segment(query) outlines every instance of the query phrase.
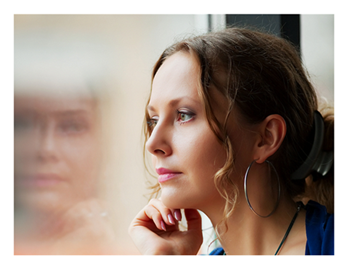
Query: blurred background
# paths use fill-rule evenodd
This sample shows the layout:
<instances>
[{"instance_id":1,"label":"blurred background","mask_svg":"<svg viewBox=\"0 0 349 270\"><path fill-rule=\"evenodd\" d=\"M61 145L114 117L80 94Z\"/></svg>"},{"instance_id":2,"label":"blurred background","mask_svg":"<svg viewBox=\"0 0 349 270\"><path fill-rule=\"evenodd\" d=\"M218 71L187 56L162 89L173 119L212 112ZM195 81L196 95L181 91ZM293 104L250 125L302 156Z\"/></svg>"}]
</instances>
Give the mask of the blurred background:
<instances>
[{"instance_id":1,"label":"blurred background","mask_svg":"<svg viewBox=\"0 0 349 270\"><path fill-rule=\"evenodd\" d=\"M188 36L224 28L228 25L252 25L288 39L296 45L317 91L332 104L334 100L334 15L251 15L231 14L201 15L14 15L14 142L15 254L139 254L128 235L127 229L132 219L147 203L150 192L147 181L157 181L147 176L143 161L142 127L145 104L149 95L152 67L164 49L175 41ZM204 243L200 253L205 254L218 245L217 241L209 245L215 237L209 221L203 214Z\"/></svg>"}]
</instances>

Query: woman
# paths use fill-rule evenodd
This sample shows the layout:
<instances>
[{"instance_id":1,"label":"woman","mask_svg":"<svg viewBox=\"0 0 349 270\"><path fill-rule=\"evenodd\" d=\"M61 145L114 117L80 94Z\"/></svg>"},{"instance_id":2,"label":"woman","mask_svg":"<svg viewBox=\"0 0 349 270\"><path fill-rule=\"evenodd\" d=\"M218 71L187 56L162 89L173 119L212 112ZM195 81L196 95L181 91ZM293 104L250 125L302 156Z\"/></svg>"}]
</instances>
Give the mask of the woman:
<instances>
[{"instance_id":1,"label":"woman","mask_svg":"<svg viewBox=\"0 0 349 270\"><path fill-rule=\"evenodd\" d=\"M57 95L32 95L16 94L14 103L15 167L14 175L15 191L15 254L97 254L111 252L106 247L114 236L107 214L106 208L99 198L97 193L101 155L98 108L95 99L88 95L61 97Z\"/></svg>"},{"instance_id":2,"label":"woman","mask_svg":"<svg viewBox=\"0 0 349 270\"><path fill-rule=\"evenodd\" d=\"M273 36L245 29L233 28L184 40L166 49L154 67L151 93L146 109L146 149L152 156L153 165L159 175L157 188L162 190L160 199L153 199L135 218L130 225L129 232L138 249L144 254L197 254L202 242L201 219L197 209L202 211L211 219L223 248L215 249L211 254L266 254L333 254L333 214L329 215L333 210L333 114L329 113L325 118L325 124L318 111L318 101L314 90L308 79L295 49L284 40ZM177 223L182 219L180 209L184 209L188 225L187 231L180 231ZM299 197L306 205L299 203Z\"/></svg>"},{"instance_id":3,"label":"woman","mask_svg":"<svg viewBox=\"0 0 349 270\"><path fill-rule=\"evenodd\" d=\"M15 205L14 218L15 254L115 254L115 235L106 204L101 198L102 182L101 171L104 165L103 128L103 115L101 109L102 95L98 94L100 80L97 75L90 77L80 64L83 62L84 68L91 67L90 63L76 60L88 59L87 55L79 54L74 48L75 40L58 41L35 34L23 34L16 38L14 101L14 189ZM63 43L66 50L60 54L59 48Z\"/></svg>"}]
</instances>

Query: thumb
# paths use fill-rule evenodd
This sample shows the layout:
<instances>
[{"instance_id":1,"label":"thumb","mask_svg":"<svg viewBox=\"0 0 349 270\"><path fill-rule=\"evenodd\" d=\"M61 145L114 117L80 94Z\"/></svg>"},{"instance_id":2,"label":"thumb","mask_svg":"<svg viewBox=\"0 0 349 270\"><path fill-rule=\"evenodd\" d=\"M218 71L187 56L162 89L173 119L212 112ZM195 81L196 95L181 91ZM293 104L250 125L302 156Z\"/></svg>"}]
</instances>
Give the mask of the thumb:
<instances>
[{"instance_id":1,"label":"thumb","mask_svg":"<svg viewBox=\"0 0 349 270\"><path fill-rule=\"evenodd\" d=\"M201 222L201 216L197 210L195 209L185 209L185 214L188 226L188 231L195 231L197 230L201 232L201 227L202 229Z\"/></svg>"}]
</instances>

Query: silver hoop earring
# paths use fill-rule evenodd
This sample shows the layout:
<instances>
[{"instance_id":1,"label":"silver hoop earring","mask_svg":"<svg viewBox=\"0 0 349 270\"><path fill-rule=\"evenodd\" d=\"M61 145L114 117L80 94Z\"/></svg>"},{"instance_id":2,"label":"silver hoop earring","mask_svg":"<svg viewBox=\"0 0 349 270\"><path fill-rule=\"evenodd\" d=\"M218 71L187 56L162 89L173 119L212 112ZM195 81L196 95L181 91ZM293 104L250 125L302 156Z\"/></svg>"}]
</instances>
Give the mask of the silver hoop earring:
<instances>
[{"instance_id":1,"label":"silver hoop earring","mask_svg":"<svg viewBox=\"0 0 349 270\"><path fill-rule=\"evenodd\" d=\"M246 171L244 179L244 187L245 197L249 207L257 216L264 218L266 218L272 215L276 210L279 204L281 192L280 182L278 174L275 168L271 162L267 160L266 161L272 168L274 171L277 177L278 185L278 196L276 204L274 208L271 213L265 216L258 214L253 208L250 202L248 197L247 186L247 179L249 171L252 166L255 162L257 160L253 160L255 161L252 161Z\"/></svg>"}]
</instances>

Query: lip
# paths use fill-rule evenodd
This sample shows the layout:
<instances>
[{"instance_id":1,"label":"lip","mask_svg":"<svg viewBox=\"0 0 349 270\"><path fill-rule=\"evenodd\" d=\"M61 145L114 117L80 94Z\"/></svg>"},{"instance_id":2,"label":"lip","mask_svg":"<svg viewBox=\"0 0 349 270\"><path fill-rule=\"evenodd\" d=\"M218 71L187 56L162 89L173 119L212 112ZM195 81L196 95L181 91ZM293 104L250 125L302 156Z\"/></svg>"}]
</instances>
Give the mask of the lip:
<instances>
[{"instance_id":1,"label":"lip","mask_svg":"<svg viewBox=\"0 0 349 270\"><path fill-rule=\"evenodd\" d=\"M163 168L159 168L155 171L159 174L158 179L159 183L162 183L172 179L176 177L181 174L182 174L181 172L173 171L169 169Z\"/></svg>"},{"instance_id":2,"label":"lip","mask_svg":"<svg viewBox=\"0 0 349 270\"><path fill-rule=\"evenodd\" d=\"M52 174L48 173L49 174L41 174L29 175L21 177L17 183L25 187L34 187L41 188L48 187L52 187L58 184L63 181L61 177L56 174Z\"/></svg>"}]
</instances>

